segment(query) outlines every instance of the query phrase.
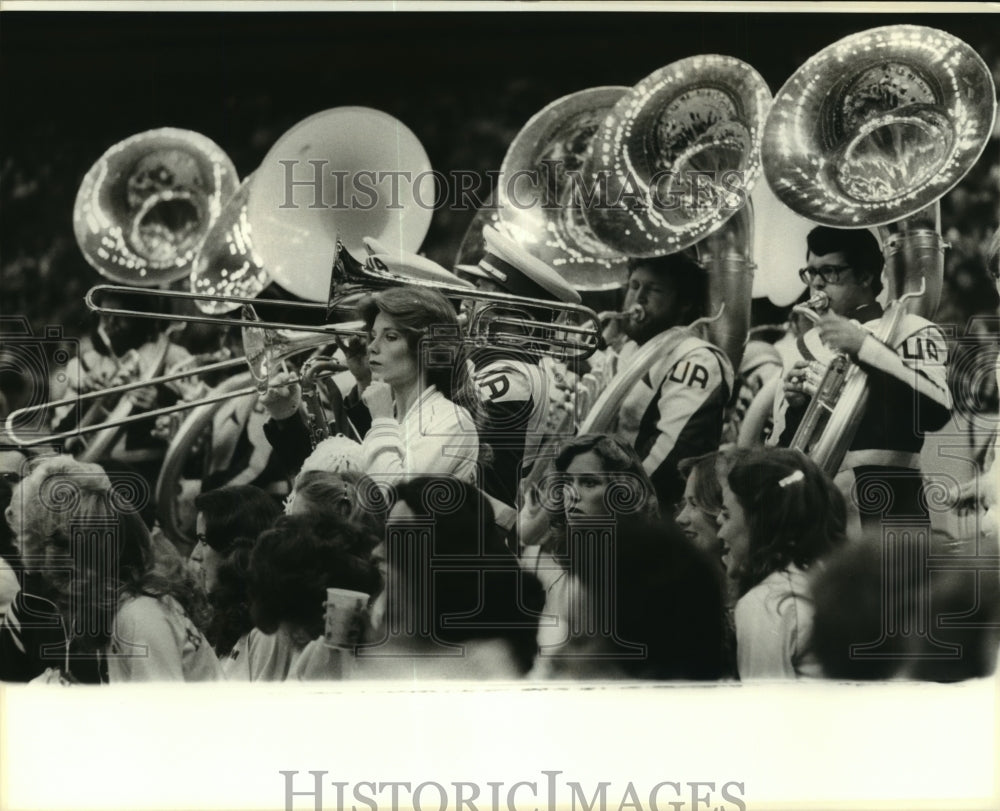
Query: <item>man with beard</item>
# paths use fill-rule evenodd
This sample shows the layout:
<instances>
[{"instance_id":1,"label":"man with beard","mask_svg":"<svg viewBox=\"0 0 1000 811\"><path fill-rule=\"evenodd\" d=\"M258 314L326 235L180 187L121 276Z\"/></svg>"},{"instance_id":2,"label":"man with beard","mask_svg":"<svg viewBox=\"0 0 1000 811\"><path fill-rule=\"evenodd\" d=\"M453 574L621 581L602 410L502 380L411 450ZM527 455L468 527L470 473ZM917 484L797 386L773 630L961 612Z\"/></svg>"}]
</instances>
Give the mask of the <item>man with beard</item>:
<instances>
[{"instance_id":1,"label":"man with beard","mask_svg":"<svg viewBox=\"0 0 1000 811\"><path fill-rule=\"evenodd\" d=\"M655 360L641 380L626 397L622 405L616 433L633 443L664 507L678 504L685 486L677 467L680 460L715 451L720 443L725 412L733 386L733 370L725 354L714 345L692 333L681 338L681 343ZM687 325L703 315L708 296L707 272L689 256L680 253L666 256L631 260L623 312L635 314L621 323L627 340L616 355L605 359L619 374L628 367L637 349L661 333L674 327Z\"/></svg>"}]
</instances>

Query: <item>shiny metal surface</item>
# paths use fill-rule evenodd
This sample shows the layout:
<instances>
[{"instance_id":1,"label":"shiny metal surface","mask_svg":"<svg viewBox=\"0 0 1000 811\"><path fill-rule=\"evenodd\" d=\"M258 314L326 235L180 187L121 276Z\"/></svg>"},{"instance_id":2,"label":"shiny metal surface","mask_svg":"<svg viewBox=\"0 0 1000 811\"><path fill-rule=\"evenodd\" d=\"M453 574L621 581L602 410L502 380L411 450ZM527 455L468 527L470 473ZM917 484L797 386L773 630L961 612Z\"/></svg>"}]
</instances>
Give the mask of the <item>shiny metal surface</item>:
<instances>
[{"instance_id":1,"label":"shiny metal surface","mask_svg":"<svg viewBox=\"0 0 1000 811\"><path fill-rule=\"evenodd\" d=\"M190 278L190 291L195 294L206 294L211 296L253 298L259 295L271 281L259 253L253 248L252 227L247 215L247 204L252 174L240 186L226 204L221 214L209 231L195 260ZM194 303L205 314L218 314L233 311L240 306L239 302L198 299Z\"/></svg>"},{"instance_id":2,"label":"shiny metal surface","mask_svg":"<svg viewBox=\"0 0 1000 811\"><path fill-rule=\"evenodd\" d=\"M563 97L546 106L528 121L511 144L502 163L498 187L498 216L508 234L538 258L553 268L578 290L593 291L613 289L624 283L627 273L626 256L597 239L587 223L581 208L590 181L583 172L593 139L603 120L618 101L629 92L629 88L612 86L590 88Z\"/></svg>"},{"instance_id":3,"label":"shiny metal surface","mask_svg":"<svg viewBox=\"0 0 1000 811\"><path fill-rule=\"evenodd\" d=\"M921 26L899 25L872 29L844 38L813 56L788 80L776 97L765 127L763 157L765 176L774 193L791 209L814 222L841 227L875 226L895 221L939 199L967 173L985 148L996 114L995 90L989 68L972 48L949 33Z\"/></svg>"},{"instance_id":4,"label":"shiny metal surface","mask_svg":"<svg viewBox=\"0 0 1000 811\"><path fill-rule=\"evenodd\" d=\"M603 199L582 209L587 222L601 242L625 254L639 258L673 253L695 244L715 230L744 205L761 172L759 150L771 97L766 83L752 67L733 57L701 54L667 65L642 80L612 108L594 137L586 172L606 190Z\"/></svg>"},{"instance_id":5,"label":"shiny metal surface","mask_svg":"<svg viewBox=\"0 0 1000 811\"><path fill-rule=\"evenodd\" d=\"M234 166L222 149L204 135L183 129L161 128L136 134L110 147L86 174L77 194L73 214L74 233L84 257L100 274L116 282L144 286L163 285L187 276L206 235L221 213L224 204L236 190L239 180Z\"/></svg>"}]
</instances>

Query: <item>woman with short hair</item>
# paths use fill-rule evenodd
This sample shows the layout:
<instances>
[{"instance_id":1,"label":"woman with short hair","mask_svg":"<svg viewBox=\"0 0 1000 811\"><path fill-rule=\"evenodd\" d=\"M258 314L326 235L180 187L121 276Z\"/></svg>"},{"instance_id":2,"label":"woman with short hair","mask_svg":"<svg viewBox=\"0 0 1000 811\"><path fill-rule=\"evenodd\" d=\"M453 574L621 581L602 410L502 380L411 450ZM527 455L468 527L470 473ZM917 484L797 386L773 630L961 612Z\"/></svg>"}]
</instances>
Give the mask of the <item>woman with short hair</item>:
<instances>
[{"instance_id":1,"label":"woman with short hair","mask_svg":"<svg viewBox=\"0 0 1000 811\"><path fill-rule=\"evenodd\" d=\"M47 596L60 616L68 645L95 652L106 666L106 677L111 683L130 681L195 681L220 679L223 675L217 658L201 630L209 617L205 598L174 549L165 539L152 537L133 505L129 504L121 491L114 489L102 468L64 455L43 460L18 486L8 511L25 567L39 571L49 590Z\"/></svg>"}]
</instances>

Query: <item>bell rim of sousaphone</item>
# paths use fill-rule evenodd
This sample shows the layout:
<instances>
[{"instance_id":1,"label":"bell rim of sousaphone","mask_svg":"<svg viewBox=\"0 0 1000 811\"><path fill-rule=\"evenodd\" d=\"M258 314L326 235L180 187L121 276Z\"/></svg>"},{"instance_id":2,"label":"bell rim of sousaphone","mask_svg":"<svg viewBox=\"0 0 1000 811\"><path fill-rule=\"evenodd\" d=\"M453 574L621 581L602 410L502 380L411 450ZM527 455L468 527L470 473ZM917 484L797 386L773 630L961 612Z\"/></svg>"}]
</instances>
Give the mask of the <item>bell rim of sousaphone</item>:
<instances>
[{"instance_id":1,"label":"bell rim of sousaphone","mask_svg":"<svg viewBox=\"0 0 1000 811\"><path fill-rule=\"evenodd\" d=\"M190 293L197 294L251 298L259 296L272 282L264 264L253 247L250 224L246 213L253 174L249 174L225 204L221 212L206 234L201 247L193 263L189 279ZM204 314L215 315L235 311L242 306L237 302L198 301L194 303ZM206 256L205 251L223 236L220 232L224 232L228 242L236 251L218 251L216 257ZM227 259L230 264L241 262L243 267L235 268L222 265Z\"/></svg>"},{"instance_id":2,"label":"bell rim of sousaphone","mask_svg":"<svg viewBox=\"0 0 1000 811\"><path fill-rule=\"evenodd\" d=\"M844 37L811 57L785 83L775 97L765 129L763 156L765 177L774 194L790 209L816 223L843 228L877 227L895 222L932 204L956 186L985 151L996 115L995 90L989 68L971 46L948 32L919 25L892 25L874 28ZM850 174L850 149L864 149L866 136L879 130L894 117L903 125L927 134L925 144L945 148L920 167L920 182L876 194L870 193L867 199L846 189L845 184L869 185L880 176L871 164ZM851 122L844 102L853 99L857 108L873 97L861 95L865 76L876 78L879 72L914 100L908 104L856 117L856 128L839 132ZM836 177L838 165L845 167L842 181ZM942 132L942 123L951 123L951 132ZM878 86L884 93L891 89L882 81Z\"/></svg>"},{"instance_id":3,"label":"bell rim of sousaphone","mask_svg":"<svg viewBox=\"0 0 1000 811\"><path fill-rule=\"evenodd\" d=\"M586 163L586 155L603 119L618 101L629 92L628 86L609 86L588 88L565 95L546 105L529 119L511 142L501 164L496 203L497 218L505 233L522 244L532 255L552 268L577 290L596 291L616 289L625 282L627 257L595 238L579 210L572 214L571 190L564 185L556 185L552 196L535 183L533 195L509 187L511 176L520 171L539 172L542 179L548 178L541 166L547 151L566 144L574 137L586 137L584 127L588 117L596 119L594 131L578 155L578 166L570 166L583 174ZM531 197L534 205L527 209L521 205L522 197Z\"/></svg>"},{"instance_id":4,"label":"bell rim of sousaphone","mask_svg":"<svg viewBox=\"0 0 1000 811\"><path fill-rule=\"evenodd\" d=\"M134 134L116 143L104 151L87 172L77 192L73 212L73 227L78 246L87 262L104 277L117 283L142 287L158 287L180 280L189 274L206 235L214 224L226 203L239 186L238 174L228 155L210 138L195 131L173 127L160 127ZM116 221L114 207L122 207L121 192L112 190L119 184L127 184L130 176L140 162L156 151L178 150L192 156L200 168L198 179L206 185L203 201L191 201L186 193L177 198L189 202L201 218L197 230L184 240L184 256L160 260L152 259L139 252L128 232L135 230L131 224ZM152 194L138 210L147 213L160 202L171 202L171 195L157 199Z\"/></svg>"},{"instance_id":5,"label":"bell rim of sousaphone","mask_svg":"<svg viewBox=\"0 0 1000 811\"><path fill-rule=\"evenodd\" d=\"M766 82L752 66L737 58L718 54L705 54L688 57L661 67L640 81L612 109L593 140L587 175L608 177L606 204L584 208L587 223L602 242L631 257L646 258L684 251L720 228L727 220L748 202L751 189L762 174L760 151L771 94ZM715 193L721 195L720 186L728 193L702 214L692 218L673 201L688 200L693 196L670 191L661 196L659 182L677 169L677 163L666 162L663 144L653 143L656 128L644 127L633 136L635 121L663 120L671 104L687 105L689 113L705 102L713 92L715 101L733 109L737 116L712 123L701 135L723 135L727 127L741 139L740 159L733 166L717 167ZM681 151L678 157L687 160L710 151L704 148L718 144L710 137L706 142L693 141L693 147ZM639 206L627 202L631 191L639 191L645 198ZM657 193L650 193L650 181L658 178ZM737 184L726 189L726 183L739 179Z\"/></svg>"},{"instance_id":6,"label":"bell rim of sousaphone","mask_svg":"<svg viewBox=\"0 0 1000 811\"><path fill-rule=\"evenodd\" d=\"M428 182L433 183L432 166L423 144L405 123L385 111L357 104L329 108L305 117L286 130L269 149L253 175L247 209L256 237L254 246L275 283L307 301L326 302L329 291L329 271L335 259L338 239L353 256L364 256L363 237L371 236L407 251L418 251L432 223L434 194L426 194ZM323 160L320 206L314 193L308 205L299 201L301 186L292 187L292 205L287 206L283 160L308 161ZM393 182L388 176L382 183L371 182L377 192L355 206L356 176L362 172L384 172L388 170L409 172L409 179L398 176L398 186L387 194L399 193L399 199L380 200L383 189ZM379 165L379 149L386 156L413 160L409 165ZM310 178L309 168L292 169L294 181ZM346 171L350 177L334 178L334 171ZM415 191L417 177L421 178L421 192ZM378 217L384 222L380 230L375 227ZM350 198L341 201L341 192Z\"/></svg>"}]
</instances>

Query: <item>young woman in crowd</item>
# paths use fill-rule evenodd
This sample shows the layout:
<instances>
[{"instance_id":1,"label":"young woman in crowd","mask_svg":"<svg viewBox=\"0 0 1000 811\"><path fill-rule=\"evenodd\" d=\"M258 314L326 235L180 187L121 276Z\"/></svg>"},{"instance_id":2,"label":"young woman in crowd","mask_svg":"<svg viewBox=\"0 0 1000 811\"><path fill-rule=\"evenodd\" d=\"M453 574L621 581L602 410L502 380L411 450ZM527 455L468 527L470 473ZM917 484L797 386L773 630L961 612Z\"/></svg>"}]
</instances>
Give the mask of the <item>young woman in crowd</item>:
<instances>
[{"instance_id":1,"label":"young woman in crowd","mask_svg":"<svg viewBox=\"0 0 1000 811\"><path fill-rule=\"evenodd\" d=\"M439 291L417 286L400 286L376 293L363 300L358 308L369 332L367 359L372 379L361 396L372 421L361 445L361 469L384 485L420 475L453 475L470 482L475 481L480 442L473 414L477 406L472 392L455 309ZM283 376L276 376L265 402L277 422L295 420L301 396L297 386L288 385Z\"/></svg>"},{"instance_id":2,"label":"young woman in crowd","mask_svg":"<svg viewBox=\"0 0 1000 811\"><path fill-rule=\"evenodd\" d=\"M363 470L381 483L400 481L420 475L450 475L466 481L474 482L480 442L470 408L474 408L463 350L459 342L460 331L455 310L443 295L425 287L395 287L375 294L360 305L360 313L369 331L368 358L373 380L362 395L373 422L362 444Z\"/></svg>"},{"instance_id":3,"label":"young woman in crowd","mask_svg":"<svg viewBox=\"0 0 1000 811\"><path fill-rule=\"evenodd\" d=\"M374 599L381 591L382 581L373 553L379 539L365 530L342 519L319 515L302 514L280 517L272 528L258 538L250 557L249 579L250 608L254 626L248 637L246 659L249 680L280 681L286 679L306 645L324 634L324 604L328 588L339 588L367 593Z\"/></svg>"},{"instance_id":4,"label":"young woman in crowd","mask_svg":"<svg viewBox=\"0 0 1000 811\"><path fill-rule=\"evenodd\" d=\"M176 551L166 541L154 540L134 507L123 499L99 465L79 462L67 456L45 458L18 486L6 515L15 531L24 566L40 573L61 624L67 647L95 653L104 678L111 682L184 680L189 682L222 678L219 661L201 630L209 615L205 599ZM61 676L70 678L68 652Z\"/></svg>"},{"instance_id":5,"label":"young woman in crowd","mask_svg":"<svg viewBox=\"0 0 1000 811\"><path fill-rule=\"evenodd\" d=\"M681 502L677 506L676 523L690 542L714 559L718 558L721 569L722 546L717 534L717 517L722 508L722 490L716 474L717 454L713 453L680 461L678 465L679 472L685 477L685 487Z\"/></svg>"},{"instance_id":6,"label":"young woman in crowd","mask_svg":"<svg viewBox=\"0 0 1000 811\"><path fill-rule=\"evenodd\" d=\"M206 594L211 594L216 582L216 574L220 563L235 542L241 539L256 539L259 534L270 527L281 512L276 500L263 490L251 485L234 485L211 490L200 494L195 498L197 543L190 556L190 562L199 574Z\"/></svg>"},{"instance_id":7,"label":"young woman in crowd","mask_svg":"<svg viewBox=\"0 0 1000 811\"><path fill-rule=\"evenodd\" d=\"M672 521L661 517L654 489L634 449L618 437L586 435L565 442L554 462L555 498L540 496L548 505L548 529L543 528L538 498L522 512L522 536L537 543L537 550L527 549L523 563L537 573L547 587L546 614L555 614L558 624L546 623L539 638L541 656L534 675L541 677L617 676L670 679L709 679L724 676L724 618L720 579L705 556L684 538ZM614 616L614 627L586 630L587 618ZM614 532L606 544L588 542L601 527Z\"/></svg>"},{"instance_id":8,"label":"young woman in crowd","mask_svg":"<svg viewBox=\"0 0 1000 811\"><path fill-rule=\"evenodd\" d=\"M535 660L538 616L544 601L541 585L535 577L522 569L496 525L491 500L467 482L451 477L419 477L396 486L396 502L390 511L386 534L387 575L384 622L372 630L355 663L356 678L408 678L515 679L526 675Z\"/></svg>"},{"instance_id":9,"label":"young woman in crowd","mask_svg":"<svg viewBox=\"0 0 1000 811\"><path fill-rule=\"evenodd\" d=\"M752 452L732 463L723 457L720 466L723 506L719 516L719 537L724 545L724 559L728 576L735 581L739 598L735 610L738 672L742 680L822 675L811 649L813 610L809 576L821 559L840 546L845 539L846 507L842 494L812 461L796 450L768 449Z\"/></svg>"}]
</instances>

